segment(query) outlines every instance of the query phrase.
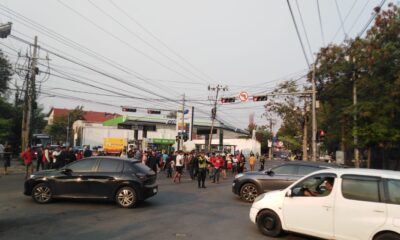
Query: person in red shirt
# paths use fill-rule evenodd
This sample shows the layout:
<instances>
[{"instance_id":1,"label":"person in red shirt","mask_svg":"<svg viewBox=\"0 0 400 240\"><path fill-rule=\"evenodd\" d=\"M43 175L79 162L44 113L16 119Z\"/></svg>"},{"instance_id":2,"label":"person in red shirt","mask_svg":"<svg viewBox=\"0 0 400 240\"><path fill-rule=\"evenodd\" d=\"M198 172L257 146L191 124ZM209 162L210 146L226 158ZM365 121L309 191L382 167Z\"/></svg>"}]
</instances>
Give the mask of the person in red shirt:
<instances>
[{"instance_id":1,"label":"person in red shirt","mask_svg":"<svg viewBox=\"0 0 400 240\"><path fill-rule=\"evenodd\" d=\"M224 161L221 155L219 153L217 156L211 159L212 163L214 167L214 171L212 184L213 183L219 183L220 172L222 167L224 166Z\"/></svg>"},{"instance_id":2,"label":"person in red shirt","mask_svg":"<svg viewBox=\"0 0 400 240\"><path fill-rule=\"evenodd\" d=\"M21 157L23 158L26 169L25 167L25 179L27 179L30 174L31 174L33 169L32 167L32 163L34 155L34 154L31 148L28 146L25 151L21 153Z\"/></svg>"}]
</instances>

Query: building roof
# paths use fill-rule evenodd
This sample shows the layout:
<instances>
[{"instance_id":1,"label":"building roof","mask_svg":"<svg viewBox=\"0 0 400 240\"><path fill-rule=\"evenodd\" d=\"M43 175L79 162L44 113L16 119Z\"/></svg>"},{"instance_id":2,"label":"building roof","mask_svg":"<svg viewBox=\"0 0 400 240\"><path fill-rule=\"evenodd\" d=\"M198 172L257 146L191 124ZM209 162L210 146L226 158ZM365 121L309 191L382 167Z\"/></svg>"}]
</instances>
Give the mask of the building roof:
<instances>
[{"instance_id":1,"label":"building roof","mask_svg":"<svg viewBox=\"0 0 400 240\"><path fill-rule=\"evenodd\" d=\"M102 112L88 111L84 111L84 120L90 122L102 122L121 116L118 114L114 113ZM49 113L48 115L50 116L53 111L54 113L54 118L63 116L67 116L69 113L73 111L73 109L72 109L52 108Z\"/></svg>"},{"instance_id":2,"label":"building roof","mask_svg":"<svg viewBox=\"0 0 400 240\"><path fill-rule=\"evenodd\" d=\"M149 125L157 123L160 124L172 125L176 125L176 119L163 117L143 116L121 116L114 118L104 122L103 123L104 126L115 126L120 124L123 125ZM214 128L218 128L231 131L249 136L249 132L220 122L215 120ZM204 127L205 128L211 128L211 120L198 119L194 119L194 127L200 128Z\"/></svg>"}]
</instances>

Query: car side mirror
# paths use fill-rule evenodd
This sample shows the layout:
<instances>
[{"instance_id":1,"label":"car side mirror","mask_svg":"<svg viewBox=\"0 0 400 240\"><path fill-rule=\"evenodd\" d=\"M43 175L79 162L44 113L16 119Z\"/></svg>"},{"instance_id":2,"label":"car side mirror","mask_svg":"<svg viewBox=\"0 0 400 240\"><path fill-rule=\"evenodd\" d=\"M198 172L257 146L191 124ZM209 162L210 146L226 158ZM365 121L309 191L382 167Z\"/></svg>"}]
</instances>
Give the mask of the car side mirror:
<instances>
[{"instance_id":1,"label":"car side mirror","mask_svg":"<svg viewBox=\"0 0 400 240\"><path fill-rule=\"evenodd\" d=\"M68 175L72 173L72 170L67 168L65 168L61 170L61 173Z\"/></svg>"},{"instance_id":2,"label":"car side mirror","mask_svg":"<svg viewBox=\"0 0 400 240\"><path fill-rule=\"evenodd\" d=\"M292 197L293 195L292 194L292 190L290 189L286 192L285 196L288 197Z\"/></svg>"},{"instance_id":3,"label":"car side mirror","mask_svg":"<svg viewBox=\"0 0 400 240\"><path fill-rule=\"evenodd\" d=\"M273 176L274 175L274 171L273 173L272 169L268 169L266 173L268 174L266 175Z\"/></svg>"}]
</instances>

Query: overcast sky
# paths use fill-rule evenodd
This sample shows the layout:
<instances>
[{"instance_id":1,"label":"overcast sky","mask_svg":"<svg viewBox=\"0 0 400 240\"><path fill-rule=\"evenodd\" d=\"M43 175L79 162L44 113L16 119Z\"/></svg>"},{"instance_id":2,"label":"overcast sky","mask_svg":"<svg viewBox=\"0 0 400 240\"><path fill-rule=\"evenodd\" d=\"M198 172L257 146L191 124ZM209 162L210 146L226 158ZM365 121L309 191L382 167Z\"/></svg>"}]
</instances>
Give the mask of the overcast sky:
<instances>
[{"instance_id":1,"label":"overcast sky","mask_svg":"<svg viewBox=\"0 0 400 240\"><path fill-rule=\"evenodd\" d=\"M30 42L37 36L40 47L39 69L50 74L41 73L38 77L41 92L39 100L47 112L51 107L73 108L83 104L84 110L103 111L121 113L121 106L141 107L137 115L145 115L146 108L177 109L184 94L187 100L186 104L195 106L196 117L209 117L211 106L209 96L215 96L215 92L208 91L207 86L228 86L228 91L221 91L219 96L237 97L242 90L250 96L270 93L283 80L296 79L306 74L308 66L295 30L287 2L283 0L90 0L0 0L0 22L13 22L12 35ZM330 43L342 43L346 34L352 39L365 27L374 9L382 0L319 0L321 23L319 19L317 0L290 0L291 6L301 35L309 63L313 62L313 54ZM254 113L257 125L265 125L263 102L254 102L250 99L248 103L218 104L218 118L227 123L243 129L247 127L250 114ZM25 55L33 50L28 45L14 38L0 39L0 47L19 70L27 66ZM306 83L305 78L297 81L300 89ZM21 86L23 81L15 75L16 83Z\"/></svg>"}]
</instances>

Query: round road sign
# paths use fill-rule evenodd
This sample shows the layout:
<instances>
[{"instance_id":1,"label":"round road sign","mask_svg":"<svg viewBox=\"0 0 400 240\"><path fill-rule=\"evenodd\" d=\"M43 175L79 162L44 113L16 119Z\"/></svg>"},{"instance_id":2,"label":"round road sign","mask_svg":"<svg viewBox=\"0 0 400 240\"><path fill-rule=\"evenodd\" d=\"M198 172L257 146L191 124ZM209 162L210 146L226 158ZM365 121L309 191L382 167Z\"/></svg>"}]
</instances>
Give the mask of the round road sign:
<instances>
[{"instance_id":1,"label":"round road sign","mask_svg":"<svg viewBox=\"0 0 400 240\"><path fill-rule=\"evenodd\" d=\"M240 92L239 97L240 101L244 102L248 100L248 93L243 91L244 92Z\"/></svg>"}]
</instances>

